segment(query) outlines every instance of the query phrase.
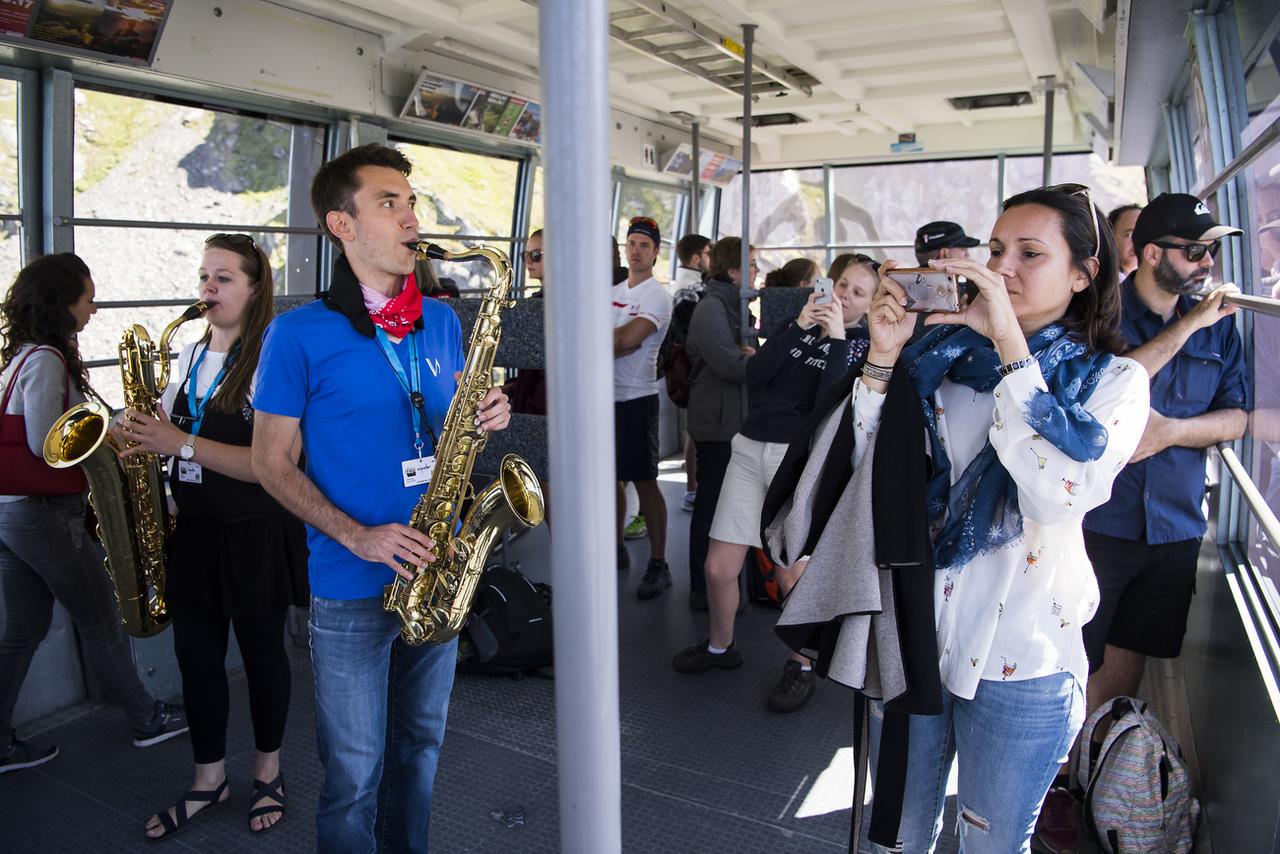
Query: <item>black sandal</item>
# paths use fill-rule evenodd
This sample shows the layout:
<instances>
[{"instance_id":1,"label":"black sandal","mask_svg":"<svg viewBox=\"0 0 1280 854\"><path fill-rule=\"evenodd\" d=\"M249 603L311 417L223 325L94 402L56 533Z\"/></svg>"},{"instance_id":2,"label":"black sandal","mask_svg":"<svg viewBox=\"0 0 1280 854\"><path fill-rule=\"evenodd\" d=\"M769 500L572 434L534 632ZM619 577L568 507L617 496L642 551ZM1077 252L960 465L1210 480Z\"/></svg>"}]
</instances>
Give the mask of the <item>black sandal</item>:
<instances>
[{"instance_id":1,"label":"black sandal","mask_svg":"<svg viewBox=\"0 0 1280 854\"><path fill-rule=\"evenodd\" d=\"M195 818L222 803L221 797L228 787L228 781L226 779L214 790L189 790L172 806L174 817L170 817L168 808L159 812L154 816L160 819L161 825L165 832L156 838L144 833L149 842L159 842L168 839L184 828ZM193 814L188 815L185 804L189 801L207 803Z\"/></svg>"},{"instance_id":2,"label":"black sandal","mask_svg":"<svg viewBox=\"0 0 1280 854\"><path fill-rule=\"evenodd\" d=\"M251 827L251 832L258 833L264 833L279 825L283 819L286 809L286 799L282 789L284 784L282 771L269 783L265 783L255 778L253 782L253 792L251 798L251 804L256 804L265 799L272 799L278 803L251 808L248 816L249 820L273 813L280 813L280 819L268 826L255 830Z\"/></svg>"}]
</instances>

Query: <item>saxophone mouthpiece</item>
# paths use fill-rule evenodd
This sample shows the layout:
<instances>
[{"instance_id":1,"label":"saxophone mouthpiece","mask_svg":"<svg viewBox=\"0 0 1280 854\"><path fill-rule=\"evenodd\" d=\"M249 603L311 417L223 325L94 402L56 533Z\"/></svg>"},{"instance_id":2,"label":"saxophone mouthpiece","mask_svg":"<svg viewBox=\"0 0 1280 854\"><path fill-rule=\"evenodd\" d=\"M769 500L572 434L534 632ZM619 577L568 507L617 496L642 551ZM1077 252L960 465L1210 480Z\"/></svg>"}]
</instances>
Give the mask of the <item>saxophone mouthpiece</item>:
<instances>
[{"instance_id":1,"label":"saxophone mouthpiece","mask_svg":"<svg viewBox=\"0 0 1280 854\"><path fill-rule=\"evenodd\" d=\"M209 307L207 303L201 301L193 304L184 311L182 316L184 321L190 321L202 316L208 311Z\"/></svg>"},{"instance_id":2,"label":"saxophone mouthpiece","mask_svg":"<svg viewBox=\"0 0 1280 854\"><path fill-rule=\"evenodd\" d=\"M449 254L447 250L436 244L427 241L423 241L416 244L415 250L421 260L448 260Z\"/></svg>"}]
</instances>

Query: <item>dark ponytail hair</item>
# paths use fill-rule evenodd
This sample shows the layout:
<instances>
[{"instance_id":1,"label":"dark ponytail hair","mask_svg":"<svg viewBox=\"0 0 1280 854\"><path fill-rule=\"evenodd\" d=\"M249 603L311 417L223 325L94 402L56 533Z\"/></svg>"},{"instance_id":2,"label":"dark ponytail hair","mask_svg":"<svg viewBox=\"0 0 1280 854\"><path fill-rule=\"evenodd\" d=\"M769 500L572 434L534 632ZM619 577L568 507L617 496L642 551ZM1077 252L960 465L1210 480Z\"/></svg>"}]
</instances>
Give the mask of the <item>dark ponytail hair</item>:
<instances>
[{"instance_id":1,"label":"dark ponytail hair","mask_svg":"<svg viewBox=\"0 0 1280 854\"><path fill-rule=\"evenodd\" d=\"M226 413L240 412L248 399L252 381L257 369L264 333L274 314L274 290L271 265L268 256L247 234L216 234L206 240L204 249L222 249L240 256L240 269L249 279L253 290L241 320L240 337L234 346L236 355L225 380L220 386L210 404L215 411ZM207 345L211 338L211 329L201 340Z\"/></svg>"},{"instance_id":2,"label":"dark ponytail hair","mask_svg":"<svg viewBox=\"0 0 1280 854\"><path fill-rule=\"evenodd\" d=\"M19 273L0 307L0 366L7 366L24 344L46 345L56 348L65 360L68 371L83 394L90 394L88 370L81 358L75 338L75 320L69 309L83 297L91 274L83 260L73 253L59 253L41 257L26 265Z\"/></svg>"},{"instance_id":3,"label":"dark ponytail hair","mask_svg":"<svg viewBox=\"0 0 1280 854\"><path fill-rule=\"evenodd\" d=\"M1122 303L1118 275L1118 259L1113 235L1106 218L1083 191L1073 192L1063 189L1040 188L1015 195L1004 202L1002 212L1023 205L1040 205L1058 213L1062 234L1070 250L1072 265L1091 279L1089 286L1073 296L1061 321L1073 339L1085 345L1092 351L1119 354L1129 349L1120 332L1121 309ZM1089 258L1096 258L1098 269L1096 275L1089 276Z\"/></svg>"},{"instance_id":4,"label":"dark ponytail hair","mask_svg":"<svg viewBox=\"0 0 1280 854\"><path fill-rule=\"evenodd\" d=\"M797 287L816 273L818 269L816 262L807 258L795 258L778 268L769 272L766 276L764 282L764 288L787 287L792 288Z\"/></svg>"}]
</instances>

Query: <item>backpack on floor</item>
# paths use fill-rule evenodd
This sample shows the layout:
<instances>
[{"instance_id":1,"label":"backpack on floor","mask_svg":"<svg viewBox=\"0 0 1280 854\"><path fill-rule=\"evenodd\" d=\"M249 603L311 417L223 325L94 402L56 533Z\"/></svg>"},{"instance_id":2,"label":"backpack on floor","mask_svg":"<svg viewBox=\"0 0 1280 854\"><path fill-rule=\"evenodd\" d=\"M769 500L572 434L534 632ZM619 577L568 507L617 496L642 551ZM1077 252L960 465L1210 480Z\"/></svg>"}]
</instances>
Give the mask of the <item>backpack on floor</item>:
<instances>
[{"instance_id":1,"label":"backpack on floor","mask_svg":"<svg viewBox=\"0 0 1280 854\"><path fill-rule=\"evenodd\" d=\"M532 583L520 570L518 564L514 567L490 566L482 574L464 630L459 655L459 671L466 673L519 676L553 664L551 589L549 585Z\"/></svg>"},{"instance_id":2,"label":"backpack on floor","mask_svg":"<svg viewBox=\"0 0 1280 854\"><path fill-rule=\"evenodd\" d=\"M1108 702L1091 714L1082 731L1076 779L1085 791L1082 810L1085 825L1098 849L1106 854L1184 854L1192 849L1195 828L1199 813L1199 803L1191 794L1190 780L1178 745L1142 700L1120 696ZM1098 735L1099 725L1106 720L1113 722L1104 737Z\"/></svg>"}]
</instances>

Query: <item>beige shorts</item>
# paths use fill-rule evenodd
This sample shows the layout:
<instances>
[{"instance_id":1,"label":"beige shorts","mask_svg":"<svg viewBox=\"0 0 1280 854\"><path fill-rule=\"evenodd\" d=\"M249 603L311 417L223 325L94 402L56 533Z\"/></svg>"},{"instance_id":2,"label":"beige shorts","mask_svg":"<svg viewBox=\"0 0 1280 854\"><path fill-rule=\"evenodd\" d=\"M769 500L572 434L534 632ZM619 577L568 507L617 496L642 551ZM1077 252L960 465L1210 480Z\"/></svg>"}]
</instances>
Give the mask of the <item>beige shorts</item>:
<instances>
[{"instance_id":1,"label":"beige shorts","mask_svg":"<svg viewBox=\"0 0 1280 854\"><path fill-rule=\"evenodd\" d=\"M710 531L710 537L723 542L760 547L760 530L761 514L765 495L788 448L788 444L759 442L737 433L732 440L732 451Z\"/></svg>"}]
</instances>

